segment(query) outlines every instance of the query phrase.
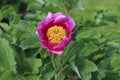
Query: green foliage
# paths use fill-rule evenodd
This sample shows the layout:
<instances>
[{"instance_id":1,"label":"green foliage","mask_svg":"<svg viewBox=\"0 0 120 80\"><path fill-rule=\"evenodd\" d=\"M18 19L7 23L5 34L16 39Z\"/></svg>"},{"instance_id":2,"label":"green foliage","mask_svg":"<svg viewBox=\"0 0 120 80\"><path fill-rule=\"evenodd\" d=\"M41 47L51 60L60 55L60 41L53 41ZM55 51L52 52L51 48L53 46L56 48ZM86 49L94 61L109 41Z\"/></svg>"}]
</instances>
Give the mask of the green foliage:
<instances>
[{"instance_id":1,"label":"green foliage","mask_svg":"<svg viewBox=\"0 0 120 80\"><path fill-rule=\"evenodd\" d=\"M0 50L0 65L4 72L4 70L11 70L15 71L15 67L16 63L14 57L14 53L12 49L9 45L8 41L7 40L3 38L4 39L0 39L0 45L1 43Z\"/></svg>"},{"instance_id":2,"label":"green foliage","mask_svg":"<svg viewBox=\"0 0 120 80\"><path fill-rule=\"evenodd\" d=\"M120 27L119 4L120 6L119 0L91 0L36 0L1 0L0 3L0 80L120 80ZM37 36L35 32L36 30L38 21L42 20L46 16L48 12L61 12L66 15L68 15L74 19L76 24L75 28L73 31L73 38L69 44L65 47L64 52L60 55L53 55L41 47ZM55 68L52 66L54 61Z\"/></svg>"},{"instance_id":3,"label":"green foliage","mask_svg":"<svg viewBox=\"0 0 120 80\"><path fill-rule=\"evenodd\" d=\"M5 17L11 13L12 15L14 11L14 8L10 5L5 5L7 6L3 6L0 11L0 21Z\"/></svg>"},{"instance_id":4,"label":"green foliage","mask_svg":"<svg viewBox=\"0 0 120 80\"><path fill-rule=\"evenodd\" d=\"M1 75L0 80L14 80L13 76L13 72L10 70L6 70L2 76Z\"/></svg>"}]
</instances>

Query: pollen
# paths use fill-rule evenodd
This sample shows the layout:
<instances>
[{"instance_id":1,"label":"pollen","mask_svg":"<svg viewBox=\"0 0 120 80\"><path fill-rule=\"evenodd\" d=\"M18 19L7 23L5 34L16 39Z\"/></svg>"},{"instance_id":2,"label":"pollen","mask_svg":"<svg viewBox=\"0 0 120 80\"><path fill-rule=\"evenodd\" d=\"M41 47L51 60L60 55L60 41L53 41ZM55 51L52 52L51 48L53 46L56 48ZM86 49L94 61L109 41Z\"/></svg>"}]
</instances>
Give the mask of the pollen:
<instances>
[{"instance_id":1,"label":"pollen","mask_svg":"<svg viewBox=\"0 0 120 80\"><path fill-rule=\"evenodd\" d=\"M66 32L64 28L62 26L58 26L57 25L50 27L47 31L46 37L47 36L49 42L53 44L57 44L66 36Z\"/></svg>"}]
</instances>

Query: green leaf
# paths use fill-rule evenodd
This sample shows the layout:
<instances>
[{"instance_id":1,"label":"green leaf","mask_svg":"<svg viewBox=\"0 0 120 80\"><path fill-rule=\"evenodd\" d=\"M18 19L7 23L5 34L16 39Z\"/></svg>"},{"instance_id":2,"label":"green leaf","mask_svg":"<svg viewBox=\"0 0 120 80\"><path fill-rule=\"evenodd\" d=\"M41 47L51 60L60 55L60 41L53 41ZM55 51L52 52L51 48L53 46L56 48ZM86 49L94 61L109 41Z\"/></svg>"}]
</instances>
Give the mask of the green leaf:
<instances>
[{"instance_id":1,"label":"green leaf","mask_svg":"<svg viewBox=\"0 0 120 80\"><path fill-rule=\"evenodd\" d=\"M106 76L102 79L105 80L120 80L120 73L119 75L116 71L112 71L110 72L106 72Z\"/></svg>"},{"instance_id":2,"label":"green leaf","mask_svg":"<svg viewBox=\"0 0 120 80\"><path fill-rule=\"evenodd\" d=\"M119 49L120 49L120 42L119 44L116 40L116 42L112 41L108 41L110 42L107 42L107 45L112 48ZM111 51L112 51L112 50L111 49ZM113 51L114 51L114 50L113 49Z\"/></svg>"},{"instance_id":3,"label":"green leaf","mask_svg":"<svg viewBox=\"0 0 120 80\"><path fill-rule=\"evenodd\" d=\"M105 77L105 73L100 71L99 72L97 76L97 79L100 80L101 80Z\"/></svg>"},{"instance_id":4,"label":"green leaf","mask_svg":"<svg viewBox=\"0 0 120 80\"><path fill-rule=\"evenodd\" d=\"M99 31L95 29L91 28L93 29L85 29L79 32L79 33L76 38L78 40L80 40L82 38L93 38L97 39L100 38L101 35Z\"/></svg>"},{"instance_id":5,"label":"green leaf","mask_svg":"<svg viewBox=\"0 0 120 80\"><path fill-rule=\"evenodd\" d=\"M54 6L55 7L62 7L60 4L62 3L58 0L53 1L55 0L48 1L46 0L48 4L50 4Z\"/></svg>"},{"instance_id":6,"label":"green leaf","mask_svg":"<svg viewBox=\"0 0 120 80\"><path fill-rule=\"evenodd\" d=\"M39 69L42 65L42 63L41 59L33 58L28 58L27 60L29 64L29 67L31 67L33 73L38 73L39 71Z\"/></svg>"},{"instance_id":7,"label":"green leaf","mask_svg":"<svg viewBox=\"0 0 120 80\"><path fill-rule=\"evenodd\" d=\"M4 71L4 69L1 65L0 68L0 72Z\"/></svg>"},{"instance_id":8,"label":"green leaf","mask_svg":"<svg viewBox=\"0 0 120 80\"><path fill-rule=\"evenodd\" d=\"M14 80L14 76L12 71L10 70L6 70L2 76L1 75L0 80Z\"/></svg>"},{"instance_id":9,"label":"green leaf","mask_svg":"<svg viewBox=\"0 0 120 80\"><path fill-rule=\"evenodd\" d=\"M58 80L65 80L65 74L63 72L59 75Z\"/></svg>"},{"instance_id":10,"label":"green leaf","mask_svg":"<svg viewBox=\"0 0 120 80\"><path fill-rule=\"evenodd\" d=\"M120 56L115 56L117 57L112 57L111 62L111 67L116 71L120 70Z\"/></svg>"},{"instance_id":11,"label":"green leaf","mask_svg":"<svg viewBox=\"0 0 120 80\"><path fill-rule=\"evenodd\" d=\"M7 69L10 70L8 69L13 70L15 71L15 67L16 63L14 57L13 53L14 55L14 53L13 49L10 47L8 41L5 39L1 39L0 37L0 64L6 71Z\"/></svg>"},{"instance_id":12,"label":"green leaf","mask_svg":"<svg viewBox=\"0 0 120 80\"><path fill-rule=\"evenodd\" d=\"M85 10L85 6L83 2L83 0L79 0L77 3L77 8L81 10Z\"/></svg>"},{"instance_id":13,"label":"green leaf","mask_svg":"<svg viewBox=\"0 0 120 80\"><path fill-rule=\"evenodd\" d=\"M25 55L21 49L15 48L16 53L15 56L15 57L17 64L16 66L17 70L18 73L24 75L29 73L30 75L32 71L33 73L33 69L30 64L30 61L28 61ZM32 62L31 64L33 64Z\"/></svg>"},{"instance_id":14,"label":"green leaf","mask_svg":"<svg viewBox=\"0 0 120 80\"><path fill-rule=\"evenodd\" d=\"M45 79L46 80L51 80L54 75L55 75L55 71L52 70L48 72L43 76Z\"/></svg>"},{"instance_id":15,"label":"green leaf","mask_svg":"<svg viewBox=\"0 0 120 80\"><path fill-rule=\"evenodd\" d=\"M105 20L110 21L116 23L118 22L118 16L115 14L106 14L104 17Z\"/></svg>"},{"instance_id":16,"label":"green leaf","mask_svg":"<svg viewBox=\"0 0 120 80\"><path fill-rule=\"evenodd\" d=\"M2 30L0 28L0 37L2 34Z\"/></svg>"},{"instance_id":17,"label":"green leaf","mask_svg":"<svg viewBox=\"0 0 120 80\"><path fill-rule=\"evenodd\" d=\"M47 6L43 6L43 9L42 7L43 12L49 12L47 11L51 12L56 13L54 12L59 12L60 10L60 8L58 7L54 7L54 5L50 4L45 5ZM63 8L62 7L62 9L63 9Z\"/></svg>"},{"instance_id":18,"label":"green leaf","mask_svg":"<svg viewBox=\"0 0 120 80\"><path fill-rule=\"evenodd\" d=\"M45 49L44 48L40 48L40 54L41 58L48 58L46 57L50 56L49 52Z\"/></svg>"},{"instance_id":19,"label":"green leaf","mask_svg":"<svg viewBox=\"0 0 120 80\"><path fill-rule=\"evenodd\" d=\"M64 65L67 61L71 60L69 61L74 60L70 58L74 58L72 57L79 53L83 46L84 46L84 42L82 41L78 41L74 42L76 41L71 41L68 46L64 49L64 53L61 54L63 55L57 56L59 58L60 56L60 61L61 59Z\"/></svg>"},{"instance_id":20,"label":"green leaf","mask_svg":"<svg viewBox=\"0 0 120 80\"><path fill-rule=\"evenodd\" d=\"M40 46L39 41L37 35L31 36L32 35L27 35L23 37L25 38L21 41L19 46L23 49L23 50L28 49L36 48ZM21 37L21 39L22 39L22 38Z\"/></svg>"},{"instance_id":21,"label":"green leaf","mask_svg":"<svg viewBox=\"0 0 120 80\"><path fill-rule=\"evenodd\" d=\"M88 56L94 53L95 51L99 50L98 46L91 42L87 44L86 44L80 52L80 54L78 55L83 56Z\"/></svg>"},{"instance_id":22,"label":"green leaf","mask_svg":"<svg viewBox=\"0 0 120 80\"><path fill-rule=\"evenodd\" d=\"M67 8L70 9L74 7L75 7L76 3L77 5L78 0L65 0L64 2Z\"/></svg>"},{"instance_id":23,"label":"green leaf","mask_svg":"<svg viewBox=\"0 0 120 80\"><path fill-rule=\"evenodd\" d=\"M120 32L110 31L112 32L108 32L104 34L102 38L106 39L108 41L117 40L118 39L119 41L120 37Z\"/></svg>"},{"instance_id":24,"label":"green leaf","mask_svg":"<svg viewBox=\"0 0 120 80\"><path fill-rule=\"evenodd\" d=\"M76 66L80 68L78 68L81 74L81 72L83 72L87 73L88 72L92 72L97 71L97 67L93 62L86 59L77 59L75 62Z\"/></svg>"},{"instance_id":25,"label":"green leaf","mask_svg":"<svg viewBox=\"0 0 120 80\"><path fill-rule=\"evenodd\" d=\"M74 64L76 63L72 62L71 65L72 70L75 71L79 78L81 79L81 76L79 72L78 67Z\"/></svg>"},{"instance_id":26,"label":"green leaf","mask_svg":"<svg viewBox=\"0 0 120 80\"><path fill-rule=\"evenodd\" d=\"M0 21L0 27L1 25L3 29L4 28L7 32L8 31L12 28L6 23L1 23Z\"/></svg>"},{"instance_id":27,"label":"green leaf","mask_svg":"<svg viewBox=\"0 0 120 80\"><path fill-rule=\"evenodd\" d=\"M31 1L28 6L27 9L28 10L40 10L42 6L44 3L44 1L42 0L34 0L36 1Z\"/></svg>"},{"instance_id":28,"label":"green leaf","mask_svg":"<svg viewBox=\"0 0 120 80\"><path fill-rule=\"evenodd\" d=\"M0 11L0 21L9 14L13 12L14 12L14 8L10 5L6 5L2 7Z\"/></svg>"},{"instance_id":29,"label":"green leaf","mask_svg":"<svg viewBox=\"0 0 120 80\"><path fill-rule=\"evenodd\" d=\"M10 20L10 25L11 27L19 22L19 21L21 17L22 16L18 14L14 16L13 19Z\"/></svg>"},{"instance_id":30,"label":"green leaf","mask_svg":"<svg viewBox=\"0 0 120 80\"><path fill-rule=\"evenodd\" d=\"M35 34L35 30L36 28L32 23L28 21L20 20L18 24L15 25L15 29L19 30L23 32L30 33L31 35Z\"/></svg>"},{"instance_id":31,"label":"green leaf","mask_svg":"<svg viewBox=\"0 0 120 80\"><path fill-rule=\"evenodd\" d=\"M110 59L108 57L107 59L101 60L101 61L98 65L99 70L102 71L106 71L110 69Z\"/></svg>"},{"instance_id":32,"label":"green leaf","mask_svg":"<svg viewBox=\"0 0 120 80\"><path fill-rule=\"evenodd\" d=\"M93 62L86 59L80 58L79 58L75 60L75 64L79 71L79 74L82 76L80 78L83 80L90 80L92 76L91 77L91 72L94 72L98 70L97 67ZM76 68L77 73L78 75L78 72Z\"/></svg>"},{"instance_id":33,"label":"green leaf","mask_svg":"<svg viewBox=\"0 0 120 80\"><path fill-rule=\"evenodd\" d=\"M25 79L26 80L41 80L39 79L40 77L41 76L33 75L28 75L30 76L26 76Z\"/></svg>"},{"instance_id":34,"label":"green leaf","mask_svg":"<svg viewBox=\"0 0 120 80\"><path fill-rule=\"evenodd\" d=\"M92 77L90 72L81 72L81 74L82 78L80 79L85 80L90 80Z\"/></svg>"}]
</instances>

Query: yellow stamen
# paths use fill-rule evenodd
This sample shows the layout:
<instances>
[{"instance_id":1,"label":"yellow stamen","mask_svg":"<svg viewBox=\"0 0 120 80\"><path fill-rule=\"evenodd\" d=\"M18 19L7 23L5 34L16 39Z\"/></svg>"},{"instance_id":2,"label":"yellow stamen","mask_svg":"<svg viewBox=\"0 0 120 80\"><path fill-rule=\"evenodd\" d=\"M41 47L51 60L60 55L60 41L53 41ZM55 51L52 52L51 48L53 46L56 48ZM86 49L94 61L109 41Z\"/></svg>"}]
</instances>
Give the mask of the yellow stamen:
<instances>
[{"instance_id":1,"label":"yellow stamen","mask_svg":"<svg viewBox=\"0 0 120 80\"><path fill-rule=\"evenodd\" d=\"M48 39L50 42L50 43L55 44L59 43L64 37L66 34L65 28L64 30L63 27L55 25L55 26L50 27L47 31L47 34L46 35Z\"/></svg>"}]
</instances>

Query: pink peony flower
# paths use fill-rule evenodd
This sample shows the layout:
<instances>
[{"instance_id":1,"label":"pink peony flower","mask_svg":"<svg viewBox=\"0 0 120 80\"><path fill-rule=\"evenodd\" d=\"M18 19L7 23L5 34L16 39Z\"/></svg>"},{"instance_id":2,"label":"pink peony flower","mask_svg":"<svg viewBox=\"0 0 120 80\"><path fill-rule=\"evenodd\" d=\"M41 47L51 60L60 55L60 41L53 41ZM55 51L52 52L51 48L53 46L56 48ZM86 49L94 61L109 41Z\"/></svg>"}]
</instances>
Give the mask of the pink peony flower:
<instances>
[{"instance_id":1,"label":"pink peony flower","mask_svg":"<svg viewBox=\"0 0 120 80\"><path fill-rule=\"evenodd\" d=\"M47 51L58 54L61 54L63 52L64 48L70 41L72 37L72 29L74 28L75 24L74 20L68 16L63 15L61 12L59 12L54 14L53 15L50 11L47 16L48 17L43 18L42 21L38 22L38 27L36 31L36 32L38 36L42 47L46 49L47 49Z\"/></svg>"}]
</instances>

